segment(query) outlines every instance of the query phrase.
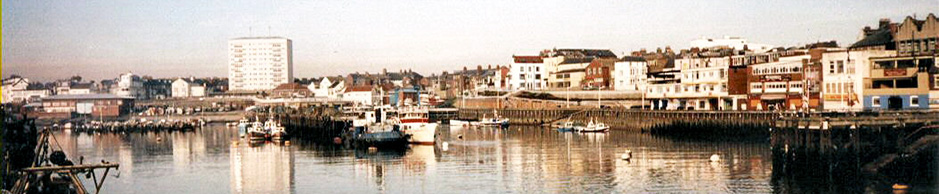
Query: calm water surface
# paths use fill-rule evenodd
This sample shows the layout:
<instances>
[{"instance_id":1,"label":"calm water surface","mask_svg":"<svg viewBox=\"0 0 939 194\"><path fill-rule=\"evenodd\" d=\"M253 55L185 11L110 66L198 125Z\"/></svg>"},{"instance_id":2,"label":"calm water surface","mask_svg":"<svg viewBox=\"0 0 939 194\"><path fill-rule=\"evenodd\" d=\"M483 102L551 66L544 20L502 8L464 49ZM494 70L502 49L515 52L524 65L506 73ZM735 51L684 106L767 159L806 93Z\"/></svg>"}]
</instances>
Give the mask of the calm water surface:
<instances>
[{"instance_id":1,"label":"calm water surface","mask_svg":"<svg viewBox=\"0 0 939 194\"><path fill-rule=\"evenodd\" d=\"M449 145L413 146L405 151L376 151L346 149L333 145L320 145L295 141L288 145L267 144L251 145L239 140L236 130L220 125L214 125L192 132L111 134L95 134L56 132L56 139L68 153L76 153L91 161L107 160L121 163L120 170L108 177L102 192L107 193L508 193L584 193L687 192L722 193L733 192L773 192L771 151L768 144L738 143L689 142L655 137L631 131L615 131L604 134L560 133L547 128L533 127L512 127L506 130L490 129L452 129L446 126L441 127L439 139ZM630 162L619 158L627 150L632 150L633 158ZM709 160L713 153L722 157L718 163Z\"/></svg>"}]
</instances>

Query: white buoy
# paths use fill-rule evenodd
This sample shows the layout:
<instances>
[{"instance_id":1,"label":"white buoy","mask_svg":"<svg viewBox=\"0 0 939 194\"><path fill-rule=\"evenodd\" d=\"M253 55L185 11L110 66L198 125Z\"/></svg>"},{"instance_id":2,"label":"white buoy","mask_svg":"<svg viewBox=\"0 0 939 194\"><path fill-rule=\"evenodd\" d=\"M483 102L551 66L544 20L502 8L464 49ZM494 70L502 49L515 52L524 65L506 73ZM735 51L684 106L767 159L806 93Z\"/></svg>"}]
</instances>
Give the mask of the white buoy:
<instances>
[{"instance_id":1,"label":"white buoy","mask_svg":"<svg viewBox=\"0 0 939 194\"><path fill-rule=\"evenodd\" d=\"M629 150L625 150L627 151L623 154L622 154L621 158L624 160L630 160L632 156L632 152Z\"/></svg>"},{"instance_id":2,"label":"white buoy","mask_svg":"<svg viewBox=\"0 0 939 194\"><path fill-rule=\"evenodd\" d=\"M443 151L447 151L448 149L448 144L449 146L448 142L443 142L442 145L442 149Z\"/></svg>"},{"instance_id":3,"label":"white buoy","mask_svg":"<svg viewBox=\"0 0 939 194\"><path fill-rule=\"evenodd\" d=\"M720 156L718 154L714 154L710 157L710 161L712 162L716 162L720 161Z\"/></svg>"}]
</instances>

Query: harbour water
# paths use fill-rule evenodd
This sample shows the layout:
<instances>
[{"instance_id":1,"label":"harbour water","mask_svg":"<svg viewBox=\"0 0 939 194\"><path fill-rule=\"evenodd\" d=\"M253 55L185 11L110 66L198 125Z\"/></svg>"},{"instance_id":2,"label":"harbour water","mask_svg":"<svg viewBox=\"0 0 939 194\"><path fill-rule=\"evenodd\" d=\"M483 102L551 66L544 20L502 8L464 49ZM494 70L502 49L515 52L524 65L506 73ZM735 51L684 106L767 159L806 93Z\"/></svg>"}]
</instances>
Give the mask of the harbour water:
<instances>
[{"instance_id":1,"label":"harbour water","mask_svg":"<svg viewBox=\"0 0 939 194\"><path fill-rule=\"evenodd\" d=\"M109 176L102 192L107 193L507 193L625 193L648 192L753 193L819 191L841 192L838 186L812 184L817 177L791 177L774 181L773 170L772 152L768 143L708 142L668 139L630 131L617 131L589 134L563 133L547 128L522 126L505 129L454 129L442 124L436 146L414 146L404 151L386 150L375 151L348 149L341 146L316 144L294 140L288 146L269 143L257 145L248 144L238 138L237 130L221 125L211 125L205 128L189 132L98 134L55 132L56 140L73 159L81 155L88 160L106 160L120 163L120 171ZM632 159L628 161L620 158L628 150L632 152ZM864 188L872 185L853 185L847 187ZM721 160L714 161L710 159L716 153Z\"/></svg>"}]
</instances>

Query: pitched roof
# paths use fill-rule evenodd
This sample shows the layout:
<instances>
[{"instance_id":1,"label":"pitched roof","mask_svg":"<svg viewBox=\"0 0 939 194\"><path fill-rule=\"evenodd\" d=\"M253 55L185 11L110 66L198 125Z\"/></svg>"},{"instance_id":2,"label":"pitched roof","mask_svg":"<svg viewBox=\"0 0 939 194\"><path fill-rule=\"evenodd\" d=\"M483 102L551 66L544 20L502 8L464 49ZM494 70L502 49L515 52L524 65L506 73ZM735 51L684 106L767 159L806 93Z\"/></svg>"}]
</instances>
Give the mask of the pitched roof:
<instances>
[{"instance_id":1,"label":"pitched roof","mask_svg":"<svg viewBox=\"0 0 939 194\"><path fill-rule=\"evenodd\" d=\"M513 56L514 62L517 63L541 63L543 62L543 58L540 56Z\"/></svg>"},{"instance_id":2,"label":"pitched roof","mask_svg":"<svg viewBox=\"0 0 939 194\"><path fill-rule=\"evenodd\" d=\"M859 41L853 44L848 48L853 48L873 46L887 45L893 43L893 34L890 29L882 28L875 32Z\"/></svg>"},{"instance_id":3,"label":"pitched roof","mask_svg":"<svg viewBox=\"0 0 939 194\"><path fill-rule=\"evenodd\" d=\"M308 88L298 83L287 83L279 85L273 90L308 90Z\"/></svg>"},{"instance_id":4,"label":"pitched roof","mask_svg":"<svg viewBox=\"0 0 939 194\"><path fill-rule=\"evenodd\" d=\"M622 61L629 61L644 62L646 61L645 58L637 56L624 56L622 59Z\"/></svg>"}]
</instances>

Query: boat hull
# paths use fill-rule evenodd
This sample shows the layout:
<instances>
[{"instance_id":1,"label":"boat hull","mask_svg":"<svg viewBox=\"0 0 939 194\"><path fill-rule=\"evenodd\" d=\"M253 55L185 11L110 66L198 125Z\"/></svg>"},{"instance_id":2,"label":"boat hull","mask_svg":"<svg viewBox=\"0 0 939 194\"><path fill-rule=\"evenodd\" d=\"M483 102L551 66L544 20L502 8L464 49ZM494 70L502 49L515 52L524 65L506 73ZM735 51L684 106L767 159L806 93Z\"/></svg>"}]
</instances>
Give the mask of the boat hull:
<instances>
[{"instance_id":1,"label":"boat hull","mask_svg":"<svg viewBox=\"0 0 939 194\"><path fill-rule=\"evenodd\" d=\"M365 147L376 147L380 148L385 147L397 147L404 146L408 144L408 135L400 131L385 131L383 132L377 132L357 133L353 135L353 141L356 146Z\"/></svg>"},{"instance_id":2,"label":"boat hull","mask_svg":"<svg viewBox=\"0 0 939 194\"><path fill-rule=\"evenodd\" d=\"M436 140L436 133L438 124L434 123L401 123L401 127L405 134L409 135L408 141L409 143L416 144L433 145Z\"/></svg>"},{"instance_id":3,"label":"boat hull","mask_svg":"<svg viewBox=\"0 0 939 194\"><path fill-rule=\"evenodd\" d=\"M250 140L266 140L270 138L270 135L266 133L252 131L247 133L247 138Z\"/></svg>"}]
</instances>

